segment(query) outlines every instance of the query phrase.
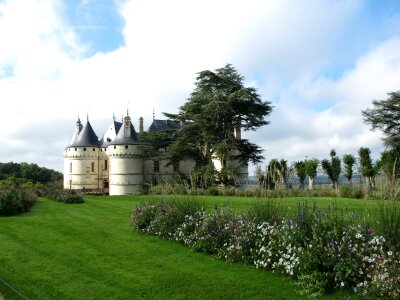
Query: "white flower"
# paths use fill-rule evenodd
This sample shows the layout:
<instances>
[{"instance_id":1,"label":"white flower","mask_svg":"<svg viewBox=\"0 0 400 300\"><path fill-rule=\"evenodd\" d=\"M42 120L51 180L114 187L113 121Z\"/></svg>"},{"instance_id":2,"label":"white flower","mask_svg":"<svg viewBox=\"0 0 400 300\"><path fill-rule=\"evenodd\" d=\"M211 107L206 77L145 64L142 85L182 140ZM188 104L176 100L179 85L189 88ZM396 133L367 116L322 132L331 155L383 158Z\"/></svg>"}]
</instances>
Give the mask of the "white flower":
<instances>
[{"instance_id":1,"label":"white flower","mask_svg":"<svg viewBox=\"0 0 400 300\"><path fill-rule=\"evenodd\" d=\"M341 282L341 286L343 287L344 286L344 282Z\"/></svg>"},{"instance_id":2,"label":"white flower","mask_svg":"<svg viewBox=\"0 0 400 300\"><path fill-rule=\"evenodd\" d=\"M386 254L388 254L388 256L392 256L393 252L392 254L392 251L390 251Z\"/></svg>"}]
</instances>

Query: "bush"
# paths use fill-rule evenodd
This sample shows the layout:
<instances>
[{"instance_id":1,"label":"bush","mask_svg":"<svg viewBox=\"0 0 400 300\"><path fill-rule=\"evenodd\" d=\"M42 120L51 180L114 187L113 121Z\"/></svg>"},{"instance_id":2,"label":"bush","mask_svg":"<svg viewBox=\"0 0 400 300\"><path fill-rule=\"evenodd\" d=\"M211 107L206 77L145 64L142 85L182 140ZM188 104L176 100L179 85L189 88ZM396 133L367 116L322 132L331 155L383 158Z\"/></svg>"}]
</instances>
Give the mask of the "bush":
<instances>
[{"instance_id":1,"label":"bush","mask_svg":"<svg viewBox=\"0 0 400 300\"><path fill-rule=\"evenodd\" d=\"M75 190L69 190L63 189L57 185L55 184L48 184L42 191L41 196L45 197L52 200L69 204L84 203L84 200L81 191Z\"/></svg>"},{"instance_id":2,"label":"bush","mask_svg":"<svg viewBox=\"0 0 400 300\"><path fill-rule=\"evenodd\" d=\"M362 187L358 186L354 186L350 184L345 184L341 186L340 187L340 196L344 198L349 198L360 199L364 198L364 191Z\"/></svg>"},{"instance_id":3,"label":"bush","mask_svg":"<svg viewBox=\"0 0 400 300\"><path fill-rule=\"evenodd\" d=\"M335 203L322 211L315 203L311 206L306 202L298 204L297 213L291 218L283 218L280 206L273 202L251 206L245 214L238 214L227 208L205 212L202 207L187 203L161 201L157 203L147 203L135 209L132 215L132 220L135 228L143 232L162 236L185 244L195 250L213 254L225 260L248 263L257 267L282 273L295 278L305 293L315 296L338 289L349 289L369 297L383 297L397 299L400 295L400 266L398 249L392 247L391 237L380 236L361 221L360 217L345 210L338 210ZM398 219L398 209L385 214L386 224ZM390 230L398 230L398 223Z\"/></svg>"},{"instance_id":4,"label":"bush","mask_svg":"<svg viewBox=\"0 0 400 300\"><path fill-rule=\"evenodd\" d=\"M9 216L29 211L36 201L37 197L35 193L31 189L19 187L11 186L0 186L0 216Z\"/></svg>"}]
</instances>

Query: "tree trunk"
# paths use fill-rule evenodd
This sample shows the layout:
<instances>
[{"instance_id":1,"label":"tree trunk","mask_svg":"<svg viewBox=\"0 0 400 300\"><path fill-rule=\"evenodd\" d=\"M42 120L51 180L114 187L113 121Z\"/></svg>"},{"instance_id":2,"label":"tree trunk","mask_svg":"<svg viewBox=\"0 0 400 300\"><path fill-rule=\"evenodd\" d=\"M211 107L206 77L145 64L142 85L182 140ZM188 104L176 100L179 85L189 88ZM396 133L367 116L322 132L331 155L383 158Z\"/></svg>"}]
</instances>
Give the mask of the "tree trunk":
<instances>
[{"instance_id":1,"label":"tree trunk","mask_svg":"<svg viewBox=\"0 0 400 300\"><path fill-rule=\"evenodd\" d=\"M309 177L309 189L312 190L314 189L314 178Z\"/></svg>"},{"instance_id":2,"label":"tree trunk","mask_svg":"<svg viewBox=\"0 0 400 300\"><path fill-rule=\"evenodd\" d=\"M304 189L305 184L304 179L301 179L300 177L300 182L299 189Z\"/></svg>"}]
</instances>

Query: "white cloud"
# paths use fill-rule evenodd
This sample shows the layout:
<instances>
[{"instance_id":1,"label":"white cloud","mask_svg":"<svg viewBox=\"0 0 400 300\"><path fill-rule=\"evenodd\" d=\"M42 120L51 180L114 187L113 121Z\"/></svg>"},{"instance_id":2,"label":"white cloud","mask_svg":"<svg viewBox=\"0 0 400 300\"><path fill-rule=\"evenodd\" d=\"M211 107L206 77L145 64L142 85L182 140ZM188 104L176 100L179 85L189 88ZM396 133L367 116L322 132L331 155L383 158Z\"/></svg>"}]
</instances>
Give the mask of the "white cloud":
<instances>
[{"instance_id":1,"label":"white cloud","mask_svg":"<svg viewBox=\"0 0 400 300\"><path fill-rule=\"evenodd\" d=\"M291 161L304 159L306 155L310 157L327 158L331 148L335 148L340 156L346 153L356 154L360 147L370 147L375 158L379 157L379 152L383 150L381 132L371 132L369 126L363 123L361 110L371 107L373 99L386 99L388 92L399 90L400 66L400 39L395 38L381 43L357 60L354 67L346 72L338 80L331 80L327 78L318 78L314 80L295 82L293 86L288 86L288 93L282 93L282 97L279 105L274 112L271 125L262 129L263 140L262 145L266 149L267 159L283 157ZM314 103L328 99L334 102L332 106L322 111L312 109Z\"/></svg>"},{"instance_id":2,"label":"white cloud","mask_svg":"<svg viewBox=\"0 0 400 300\"><path fill-rule=\"evenodd\" d=\"M267 149L266 158L283 157L289 160L300 159L306 156L326 156L332 146L340 152L354 152L357 147L366 146L379 150L380 134L370 133L361 120L360 110L368 106L373 98L386 98L386 92L398 89L400 41L394 39L374 45L357 60L351 68L336 80L322 75L325 68L348 61L352 48L337 44L351 36L351 26L362 8L362 1L177 1L116 1L125 24L123 30L125 44L111 52L99 53L89 57L84 56L87 45L80 42L72 26L63 16L67 2L44 0L7 1L0 5L0 88L3 107L0 113L0 161L27 160L60 170L62 166L62 151L71 137L77 115L85 120L87 111L97 135L101 136L114 112L118 119L129 105L130 114L135 119L141 116L145 117L145 126L149 126L154 107L158 118L163 111L176 112L192 91L197 71L219 68L226 63L233 63L246 78L246 82L258 88L263 98L275 101L277 106L271 116L272 124L255 133L246 134Z\"/></svg>"}]
</instances>

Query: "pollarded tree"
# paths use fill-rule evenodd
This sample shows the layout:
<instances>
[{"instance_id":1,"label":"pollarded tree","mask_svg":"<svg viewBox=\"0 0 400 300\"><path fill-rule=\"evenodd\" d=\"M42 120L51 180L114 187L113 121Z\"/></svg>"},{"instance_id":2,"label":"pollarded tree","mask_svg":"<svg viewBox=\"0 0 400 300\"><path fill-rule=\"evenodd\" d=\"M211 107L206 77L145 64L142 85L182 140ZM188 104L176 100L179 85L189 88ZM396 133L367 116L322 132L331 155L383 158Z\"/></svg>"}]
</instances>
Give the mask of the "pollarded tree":
<instances>
[{"instance_id":1,"label":"pollarded tree","mask_svg":"<svg viewBox=\"0 0 400 300\"><path fill-rule=\"evenodd\" d=\"M249 161L256 163L260 162L263 157L261 148L245 139L241 139L240 130L251 131L270 123L265 119L272 111L271 103L267 101L262 101L255 88L243 86L243 77L237 72L233 66L228 64L224 67L213 71L201 71L196 79L195 88L185 104L181 106L178 114L164 113L168 117L186 123L179 131L176 139L170 147L170 160L186 158L194 159L198 167L206 165L212 165L212 160L218 160L221 166L220 175L225 174L224 170L228 165L229 161L237 160L245 164ZM226 184L225 180L224 176L220 176L222 183Z\"/></svg>"},{"instance_id":2,"label":"pollarded tree","mask_svg":"<svg viewBox=\"0 0 400 300\"><path fill-rule=\"evenodd\" d=\"M400 173L400 165L399 158L397 154L397 152L392 149L393 150L387 150L381 153L381 156L378 162L376 163L376 167L382 171L384 173L390 184L394 185L396 182L396 178L398 178Z\"/></svg>"},{"instance_id":3,"label":"pollarded tree","mask_svg":"<svg viewBox=\"0 0 400 300\"><path fill-rule=\"evenodd\" d=\"M378 129L382 131L386 136L384 139L385 144L390 147L396 149L400 149L400 91L388 93L389 97L385 100L373 100L373 108L369 108L361 112L364 118L364 122L371 125L373 130Z\"/></svg>"},{"instance_id":4,"label":"pollarded tree","mask_svg":"<svg viewBox=\"0 0 400 300\"><path fill-rule=\"evenodd\" d=\"M331 159L330 161L326 159L322 160L321 164L324 171L328 176L332 182L333 186L333 188L337 189L338 187L338 182L339 176L341 172L341 159L336 156L336 152L333 148L330 153Z\"/></svg>"},{"instance_id":5,"label":"pollarded tree","mask_svg":"<svg viewBox=\"0 0 400 300\"><path fill-rule=\"evenodd\" d=\"M285 188L288 170L287 161L283 159L280 160L276 159L272 159L269 163L267 169L267 185L271 188Z\"/></svg>"},{"instance_id":6,"label":"pollarded tree","mask_svg":"<svg viewBox=\"0 0 400 300\"><path fill-rule=\"evenodd\" d=\"M305 183L305 179L307 175L306 170L306 163L303 161L296 161L298 162L294 162L294 166L296 173L299 178L300 184L299 188L302 189L304 189Z\"/></svg>"},{"instance_id":7,"label":"pollarded tree","mask_svg":"<svg viewBox=\"0 0 400 300\"><path fill-rule=\"evenodd\" d=\"M309 180L309 189L314 189L314 179L317 174L317 169L319 164L319 160L315 158L314 159L308 160L305 161L306 171L307 176L308 174Z\"/></svg>"},{"instance_id":8,"label":"pollarded tree","mask_svg":"<svg viewBox=\"0 0 400 300\"><path fill-rule=\"evenodd\" d=\"M376 174L376 169L373 164L372 160L370 156L370 149L361 147L358 152L359 156L359 162L360 172L366 179L366 183L368 188L373 188L374 186L374 178Z\"/></svg>"},{"instance_id":9,"label":"pollarded tree","mask_svg":"<svg viewBox=\"0 0 400 300\"><path fill-rule=\"evenodd\" d=\"M349 183L351 183L351 181L353 174L353 167L356 162L356 160L354 156L350 154L346 154L343 156L344 170L344 175Z\"/></svg>"}]
</instances>

